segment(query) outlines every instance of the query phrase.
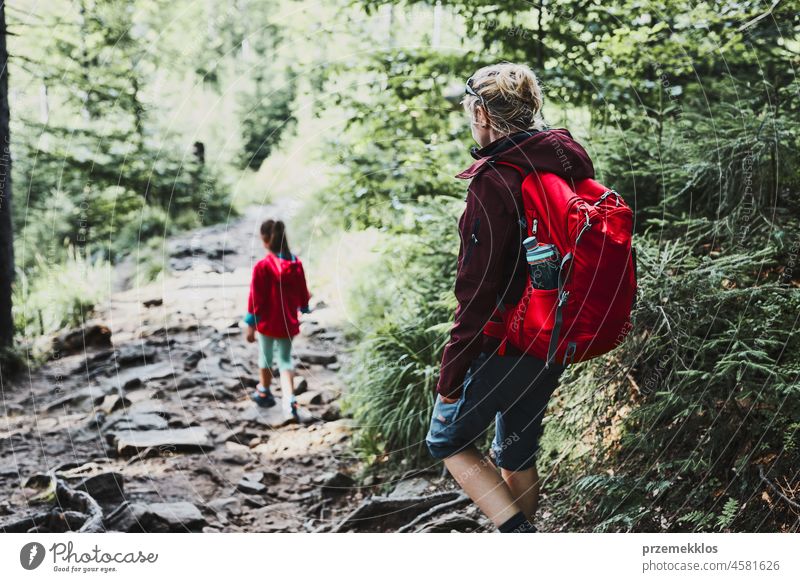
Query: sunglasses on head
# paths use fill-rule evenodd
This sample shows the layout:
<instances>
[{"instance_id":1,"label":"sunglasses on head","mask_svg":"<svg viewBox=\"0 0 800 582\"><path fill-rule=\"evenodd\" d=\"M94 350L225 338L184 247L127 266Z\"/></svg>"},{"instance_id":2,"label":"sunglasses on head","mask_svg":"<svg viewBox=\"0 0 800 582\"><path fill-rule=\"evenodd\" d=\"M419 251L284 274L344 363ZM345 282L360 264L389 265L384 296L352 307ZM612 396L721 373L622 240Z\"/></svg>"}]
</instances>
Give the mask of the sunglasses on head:
<instances>
[{"instance_id":1,"label":"sunglasses on head","mask_svg":"<svg viewBox=\"0 0 800 582\"><path fill-rule=\"evenodd\" d=\"M470 77L467 81L465 87L465 94L467 94L478 98L483 106L486 107L486 105L483 97L476 92L472 87L473 77Z\"/></svg>"}]
</instances>

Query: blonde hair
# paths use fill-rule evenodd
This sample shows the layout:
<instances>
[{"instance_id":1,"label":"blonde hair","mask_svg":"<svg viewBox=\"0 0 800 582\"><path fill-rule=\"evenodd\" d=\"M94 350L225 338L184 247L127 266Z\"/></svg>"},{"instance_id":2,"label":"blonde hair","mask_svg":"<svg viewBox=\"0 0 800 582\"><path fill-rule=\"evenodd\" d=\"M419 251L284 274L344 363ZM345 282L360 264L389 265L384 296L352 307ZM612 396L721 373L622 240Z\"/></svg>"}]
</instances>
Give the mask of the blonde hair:
<instances>
[{"instance_id":1,"label":"blonde hair","mask_svg":"<svg viewBox=\"0 0 800 582\"><path fill-rule=\"evenodd\" d=\"M481 104L486 111L492 128L501 133L506 134L532 129L541 130L547 126L541 113L543 98L539 82L533 71L526 65L510 63L501 63L480 68L470 79L469 84L472 89L479 97L467 94L462 101L463 106L474 117L476 107Z\"/></svg>"}]
</instances>

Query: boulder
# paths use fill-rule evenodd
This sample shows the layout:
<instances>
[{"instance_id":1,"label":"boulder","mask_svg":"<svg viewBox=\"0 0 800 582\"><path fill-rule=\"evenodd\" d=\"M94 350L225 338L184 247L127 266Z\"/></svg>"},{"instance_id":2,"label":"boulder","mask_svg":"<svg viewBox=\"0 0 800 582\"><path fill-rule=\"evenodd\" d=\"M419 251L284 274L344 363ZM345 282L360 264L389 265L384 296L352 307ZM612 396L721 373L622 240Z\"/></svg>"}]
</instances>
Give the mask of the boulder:
<instances>
[{"instance_id":1,"label":"boulder","mask_svg":"<svg viewBox=\"0 0 800 582\"><path fill-rule=\"evenodd\" d=\"M52 342L52 350L58 357L68 354L81 352L88 348L107 348L112 346L111 337L111 330L104 324L95 322L91 322L80 328L65 331L54 338Z\"/></svg>"},{"instance_id":2,"label":"boulder","mask_svg":"<svg viewBox=\"0 0 800 582\"><path fill-rule=\"evenodd\" d=\"M321 416L322 420L327 422L339 420L341 417L341 409L338 403L334 402L325 408Z\"/></svg>"},{"instance_id":3,"label":"boulder","mask_svg":"<svg viewBox=\"0 0 800 582\"><path fill-rule=\"evenodd\" d=\"M120 500L124 497L123 488L124 479L120 473L110 471L97 474L86 478L79 482L74 488L86 492L94 498L98 500Z\"/></svg>"},{"instance_id":4,"label":"boulder","mask_svg":"<svg viewBox=\"0 0 800 582\"><path fill-rule=\"evenodd\" d=\"M294 389L293 393L295 396L300 395L308 391L308 384L307 380L303 377L299 376L295 376L295 382Z\"/></svg>"},{"instance_id":5,"label":"boulder","mask_svg":"<svg viewBox=\"0 0 800 582\"><path fill-rule=\"evenodd\" d=\"M349 492L355 484L355 482L350 476L340 472L330 472L322 475L317 480L320 484L321 493L328 495L341 495Z\"/></svg>"}]
</instances>

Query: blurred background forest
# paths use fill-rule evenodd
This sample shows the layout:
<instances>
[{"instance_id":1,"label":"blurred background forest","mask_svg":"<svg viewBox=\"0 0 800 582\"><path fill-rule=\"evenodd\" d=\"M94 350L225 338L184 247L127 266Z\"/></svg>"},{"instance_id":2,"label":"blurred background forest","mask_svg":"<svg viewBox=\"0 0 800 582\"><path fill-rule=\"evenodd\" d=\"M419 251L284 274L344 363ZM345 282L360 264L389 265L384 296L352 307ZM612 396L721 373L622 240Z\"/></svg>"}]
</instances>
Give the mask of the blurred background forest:
<instances>
[{"instance_id":1,"label":"blurred background forest","mask_svg":"<svg viewBox=\"0 0 800 582\"><path fill-rule=\"evenodd\" d=\"M164 269L163 242L171 233L230 220L251 206L289 197L303 207L292 224L313 285L334 279L347 301L353 357L347 373L346 410L359 426L354 445L368 473L386 474L431 464L423 445L440 361L454 307L452 292L465 185L452 176L469 163L470 129L460 106L464 81L477 67L503 60L529 63L541 78L546 93L545 118L551 127L566 127L586 146L602 181L618 190L635 209L640 291L632 334L608 357L571 368L548 412L539 469L546 478L548 520L567 531L798 531L800 447L800 267L800 5L795 1L744 1L592 0L388 2L237 0L231 2L130 0L14 0L6 4L15 270L13 312L16 348L5 360L26 355L35 338L80 324L115 286L114 264L134 264L134 284L157 279ZM326 269L331 255L349 257L347 273Z\"/></svg>"}]
</instances>

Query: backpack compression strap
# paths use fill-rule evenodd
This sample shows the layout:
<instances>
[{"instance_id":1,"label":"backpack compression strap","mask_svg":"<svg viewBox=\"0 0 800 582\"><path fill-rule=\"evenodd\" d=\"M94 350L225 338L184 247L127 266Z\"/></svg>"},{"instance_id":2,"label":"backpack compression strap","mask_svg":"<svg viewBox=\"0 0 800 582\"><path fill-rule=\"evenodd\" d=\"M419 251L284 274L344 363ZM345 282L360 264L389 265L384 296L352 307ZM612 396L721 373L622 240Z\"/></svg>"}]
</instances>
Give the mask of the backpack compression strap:
<instances>
[{"instance_id":1,"label":"backpack compression strap","mask_svg":"<svg viewBox=\"0 0 800 582\"><path fill-rule=\"evenodd\" d=\"M547 369L554 359L558 344L561 329L563 325L563 308L568 299L569 292L564 289L565 284L572 267L572 253L567 253L563 258L561 262L559 271L558 298L554 325L549 343L547 357L545 366ZM564 266L569 261L569 269L565 272Z\"/></svg>"}]
</instances>

